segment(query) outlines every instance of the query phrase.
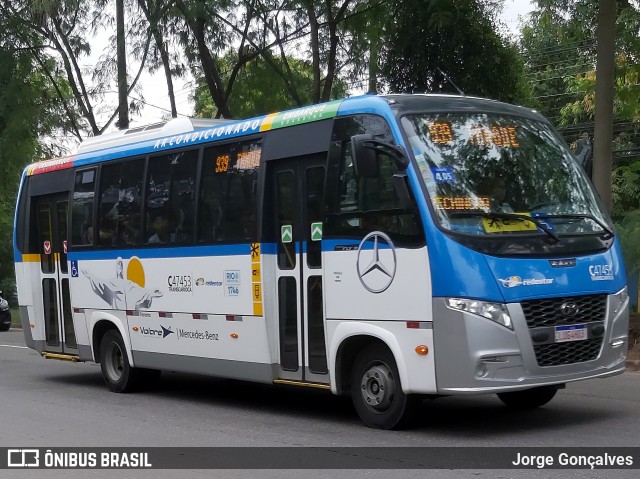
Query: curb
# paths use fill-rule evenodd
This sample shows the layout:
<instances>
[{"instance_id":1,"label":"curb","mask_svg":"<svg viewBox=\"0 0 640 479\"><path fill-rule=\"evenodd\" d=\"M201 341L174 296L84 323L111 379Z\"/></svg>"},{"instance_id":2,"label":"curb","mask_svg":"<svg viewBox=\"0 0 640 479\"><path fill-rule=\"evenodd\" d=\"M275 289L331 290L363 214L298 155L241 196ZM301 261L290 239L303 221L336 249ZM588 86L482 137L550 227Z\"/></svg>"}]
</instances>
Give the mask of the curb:
<instances>
[{"instance_id":1,"label":"curb","mask_svg":"<svg viewBox=\"0 0 640 479\"><path fill-rule=\"evenodd\" d=\"M627 360L626 363L626 369L627 371L640 372L640 360Z\"/></svg>"}]
</instances>

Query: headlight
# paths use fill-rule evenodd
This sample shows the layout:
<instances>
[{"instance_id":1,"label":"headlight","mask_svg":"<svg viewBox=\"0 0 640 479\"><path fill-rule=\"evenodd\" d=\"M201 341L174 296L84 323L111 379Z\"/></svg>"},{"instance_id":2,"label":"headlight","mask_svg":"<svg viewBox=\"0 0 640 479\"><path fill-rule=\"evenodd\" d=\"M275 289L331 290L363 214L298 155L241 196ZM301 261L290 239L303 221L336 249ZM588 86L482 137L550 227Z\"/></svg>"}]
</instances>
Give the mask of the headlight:
<instances>
[{"instance_id":1,"label":"headlight","mask_svg":"<svg viewBox=\"0 0 640 479\"><path fill-rule=\"evenodd\" d=\"M3 311L9 308L8 303L6 299L2 298L1 300L0 298L0 310L4 310Z\"/></svg>"},{"instance_id":2,"label":"headlight","mask_svg":"<svg viewBox=\"0 0 640 479\"><path fill-rule=\"evenodd\" d=\"M614 313L619 312L621 308L623 308L625 304L628 299L628 293L627 286L626 286L617 293L610 296L610 303Z\"/></svg>"},{"instance_id":3,"label":"headlight","mask_svg":"<svg viewBox=\"0 0 640 479\"><path fill-rule=\"evenodd\" d=\"M459 298L446 298L446 304L450 309L472 313L491 320L508 328L509 329L513 330L513 327L511 319L505 304L488 302L483 301Z\"/></svg>"}]
</instances>

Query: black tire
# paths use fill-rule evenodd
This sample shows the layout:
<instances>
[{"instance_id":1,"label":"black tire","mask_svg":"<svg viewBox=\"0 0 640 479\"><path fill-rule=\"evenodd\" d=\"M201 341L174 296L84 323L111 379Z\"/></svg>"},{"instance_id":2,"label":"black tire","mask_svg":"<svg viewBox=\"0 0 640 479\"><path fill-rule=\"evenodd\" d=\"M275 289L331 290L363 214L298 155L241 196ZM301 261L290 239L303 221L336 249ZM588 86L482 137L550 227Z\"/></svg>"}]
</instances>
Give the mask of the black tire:
<instances>
[{"instance_id":1,"label":"black tire","mask_svg":"<svg viewBox=\"0 0 640 479\"><path fill-rule=\"evenodd\" d=\"M528 410L540 407L551 401L557 393L558 388L554 386L545 386L524 390L497 394L498 397L508 408L516 410Z\"/></svg>"},{"instance_id":2,"label":"black tire","mask_svg":"<svg viewBox=\"0 0 640 479\"><path fill-rule=\"evenodd\" d=\"M351 374L351 395L354 406L360 418L368 427L380 429L398 429L408 426L419 405L419 396L407 395L402 392L397 366L393 354L384 346L375 344L367 347L357 356Z\"/></svg>"},{"instance_id":3,"label":"black tire","mask_svg":"<svg viewBox=\"0 0 640 479\"><path fill-rule=\"evenodd\" d=\"M11 325L11 315L9 311L7 311L0 314L0 331L7 331L10 329Z\"/></svg>"},{"instance_id":4,"label":"black tire","mask_svg":"<svg viewBox=\"0 0 640 479\"><path fill-rule=\"evenodd\" d=\"M108 330L102 338L100 349L100 361L103 378L107 386L112 392L123 393L130 392L138 388L142 382L142 371L130 366L125 346L121 336L116 330Z\"/></svg>"}]
</instances>

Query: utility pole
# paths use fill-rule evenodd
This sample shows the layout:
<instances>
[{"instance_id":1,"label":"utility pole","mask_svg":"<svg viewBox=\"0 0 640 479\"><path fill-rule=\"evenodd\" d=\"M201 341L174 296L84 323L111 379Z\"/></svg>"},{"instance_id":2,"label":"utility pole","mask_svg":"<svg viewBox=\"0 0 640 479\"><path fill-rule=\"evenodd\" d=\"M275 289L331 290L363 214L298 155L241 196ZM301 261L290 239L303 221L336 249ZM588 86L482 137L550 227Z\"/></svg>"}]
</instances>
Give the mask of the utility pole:
<instances>
[{"instance_id":1,"label":"utility pole","mask_svg":"<svg viewBox=\"0 0 640 479\"><path fill-rule=\"evenodd\" d=\"M612 207L612 195L611 191L612 175L613 110L614 85L615 77L615 25L617 13L617 0L598 0L597 33L597 55L595 101L594 153L593 158L593 181L602 201L610 213Z\"/></svg>"},{"instance_id":2,"label":"utility pole","mask_svg":"<svg viewBox=\"0 0 640 479\"><path fill-rule=\"evenodd\" d=\"M124 6L124 0L116 0L117 45L117 71L118 91L119 113L118 127L121 129L128 129L129 125L127 89L128 91L127 79L125 37Z\"/></svg>"}]
</instances>

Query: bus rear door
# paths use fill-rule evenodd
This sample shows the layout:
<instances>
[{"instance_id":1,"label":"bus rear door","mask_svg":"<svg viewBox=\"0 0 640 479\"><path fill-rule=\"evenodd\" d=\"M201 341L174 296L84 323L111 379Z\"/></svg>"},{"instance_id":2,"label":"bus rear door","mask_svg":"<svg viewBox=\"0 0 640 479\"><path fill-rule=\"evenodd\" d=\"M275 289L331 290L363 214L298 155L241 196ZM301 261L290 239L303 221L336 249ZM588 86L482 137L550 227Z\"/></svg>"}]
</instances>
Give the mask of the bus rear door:
<instances>
[{"instance_id":1,"label":"bus rear door","mask_svg":"<svg viewBox=\"0 0 640 479\"><path fill-rule=\"evenodd\" d=\"M77 354L77 344L73 321L69 289L69 275L67 257L67 226L69 198L69 194L55 194L32 197L32 227L35 223L38 245L38 252L40 256L40 282L42 290L41 302L45 329L45 351L72 354Z\"/></svg>"}]
</instances>

